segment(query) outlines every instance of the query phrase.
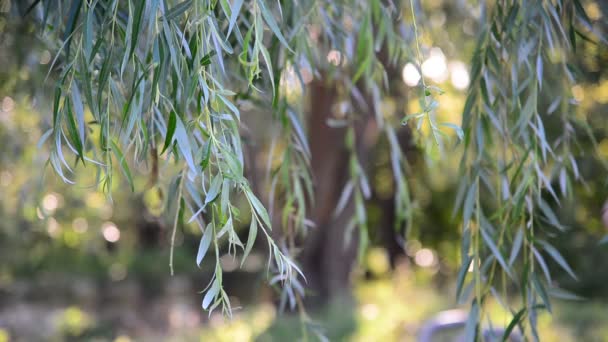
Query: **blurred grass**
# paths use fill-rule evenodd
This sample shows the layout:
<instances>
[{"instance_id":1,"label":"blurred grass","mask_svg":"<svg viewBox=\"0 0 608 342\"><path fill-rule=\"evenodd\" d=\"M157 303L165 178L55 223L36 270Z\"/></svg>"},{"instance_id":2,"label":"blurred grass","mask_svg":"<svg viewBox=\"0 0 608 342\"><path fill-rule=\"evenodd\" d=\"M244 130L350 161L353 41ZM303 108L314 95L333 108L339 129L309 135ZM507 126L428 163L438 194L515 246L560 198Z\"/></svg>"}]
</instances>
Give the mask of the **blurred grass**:
<instances>
[{"instance_id":1,"label":"blurred grass","mask_svg":"<svg viewBox=\"0 0 608 342\"><path fill-rule=\"evenodd\" d=\"M356 302L351 308L344 302L335 303L324 311L319 322L324 325L326 334L331 341L415 341L419 329L424 322L443 310L458 308L467 309L454 305L453 289L439 289L427 280L428 270L422 269L413 270L403 267L398 269L391 275L387 275L371 280L359 280L356 284L354 291ZM542 341L552 342L585 341L593 342L608 341L608 304L597 301L554 301L553 315L546 313L539 315L539 332ZM201 329L198 340L203 341L242 341L256 339L260 341L280 341L295 340L295 336L301 336L301 328L295 318L287 316L278 318L279 322L273 325L283 325L282 329L273 328L269 330L263 329L266 323L269 328L272 321L267 318L276 316L273 306L266 305L257 307L249 312L237 315L232 321L219 318ZM490 302L486 311L491 318L494 326L507 325L512 317L497 302ZM175 336L174 340L182 340L183 336Z\"/></svg>"},{"instance_id":2,"label":"blurred grass","mask_svg":"<svg viewBox=\"0 0 608 342\"><path fill-rule=\"evenodd\" d=\"M383 261L381 249L368 254L365 272L361 269L357 270L354 277L353 297L338 298L322 310L311 314L314 318L314 328L321 332L332 341L416 341L418 332L424 322L444 310L467 308L455 305L453 285L438 286L435 280L437 273L431 267L423 268L407 262L398 263L395 269L391 271L387 262ZM244 309L235 311L235 316L230 320L216 311L206 319L189 327L181 326L170 327L166 332L150 331L143 335L135 331L115 331L111 323L96 320L96 316L75 305L69 306L60 312L54 320L57 334L48 339L59 341L67 340L132 341L272 341L317 340L314 331L305 328L299 316L291 313L279 313L273 304L264 301L256 303L243 303ZM539 332L542 341L552 342L585 341L595 342L608 341L608 302L588 301L554 301L553 314L544 313L539 316ZM512 316L495 301L488 301L485 312L491 319L494 327L507 326ZM0 329L0 342L11 341L8 331Z\"/></svg>"}]
</instances>

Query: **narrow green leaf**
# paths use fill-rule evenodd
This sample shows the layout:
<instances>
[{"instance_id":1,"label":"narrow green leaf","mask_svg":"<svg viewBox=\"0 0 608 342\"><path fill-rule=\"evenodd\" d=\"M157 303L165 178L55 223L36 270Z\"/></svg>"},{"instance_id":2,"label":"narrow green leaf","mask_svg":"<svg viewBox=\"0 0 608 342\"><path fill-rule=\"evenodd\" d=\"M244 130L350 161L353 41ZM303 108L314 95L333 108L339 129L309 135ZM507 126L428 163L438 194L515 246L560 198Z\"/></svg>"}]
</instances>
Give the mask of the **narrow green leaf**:
<instances>
[{"instance_id":1,"label":"narrow green leaf","mask_svg":"<svg viewBox=\"0 0 608 342\"><path fill-rule=\"evenodd\" d=\"M192 4L192 0L186 0L174 6L169 10L168 10L162 18L164 20L170 21L177 18L182 15L185 11L189 9Z\"/></svg>"},{"instance_id":2,"label":"narrow green leaf","mask_svg":"<svg viewBox=\"0 0 608 342\"><path fill-rule=\"evenodd\" d=\"M357 70L354 75L352 79L353 84L354 83L359 80L359 79L371 65L372 59L371 55L367 55L365 59L360 63Z\"/></svg>"},{"instance_id":3,"label":"narrow green leaf","mask_svg":"<svg viewBox=\"0 0 608 342\"><path fill-rule=\"evenodd\" d=\"M477 188L477 182L476 182L472 184L467 192L463 208L463 224L465 228L468 227L468 224L472 215L475 203Z\"/></svg>"},{"instance_id":4,"label":"narrow green leaf","mask_svg":"<svg viewBox=\"0 0 608 342\"><path fill-rule=\"evenodd\" d=\"M268 214L265 207L263 205L259 200L251 191L252 190L245 190L245 193L255 211L262 219L267 228L271 229L271 222Z\"/></svg>"},{"instance_id":5,"label":"narrow green leaf","mask_svg":"<svg viewBox=\"0 0 608 342\"><path fill-rule=\"evenodd\" d=\"M519 8L519 5L516 1L512 6L503 24L503 27L505 27L509 30L510 30L515 27L515 20L517 17L518 12Z\"/></svg>"},{"instance_id":6,"label":"narrow green leaf","mask_svg":"<svg viewBox=\"0 0 608 342\"><path fill-rule=\"evenodd\" d=\"M37 149L41 149L45 142L46 142L53 132L53 129L49 129L43 134L42 135L37 143Z\"/></svg>"},{"instance_id":7,"label":"narrow green leaf","mask_svg":"<svg viewBox=\"0 0 608 342\"><path fill-rule=\"evenodd\" d=\"M515 327L522 322L524 317L525 317L527 310L527 308L523 308L515 314L509 324L505 330L503 335L502 340L504 342L508 341L511 334Z\"/></svg>"},{"instance_id":8,"label":"narrow green leaf","mask_svg":"<svg viewBox=\"0 0 608 342\"><path fill-rule=\"evenodd\" d=\"M480 229L482 237L492 252L492 253L509 277L513 278L510 267L509 266L505 261L502 254L499 249L496 245L493 240L488 234L484 228L482 226L482 229Z\"/></svg>"},{"instance_id":9,"label":"narrow green leaf","mask_svg":"<svg viewBox=\"0 0 608 342\"><path fill-rule=\"evenodd\" d=\"M71 102L67 100L67 105L65 109L67 116L67 122L68 134L73 145L76 150L78 156L84 164L83 141L81 140L79 135L77 126L72 109Z\"/></svg>"},{"instance_id":10,"label":"narrow green leaf","mask_svg":"<svg viewBox=\"0 0 608 342\"><path fill-rule=\"evenodd\" d=\"M452 129L456 132L459 139L462 140L464 139L464 133L461 127L452 123L445 122L447 123L442 123L439 125L448 127Z\"/></svg>"},{"instance_id":11,"label":"narrow green leaf","mask_svg":"<svg viewBox=\"0 0 608 342\"><path fill-rule=\"evenodd\" d=\"M206 195L204 205L206 205L212 202L216 199L220 192L221 187L223 180L223 176L219 173L217 173L211 183Z\"/></svg>"},{"instance_id":12,"label":"narrow green leaf","mask_svg":"<svg viewBox=\"0 0 608 342\"><path fill-rule=\"evenodd\" d=\"M289 51L293 52L278 26L278 25L272 13L267 9L263 0L259 0L258 3L263 17L270 30L274 33L277 38Z\"/></svg>"},{"instance_id":13,"label":"narrow green leaf","mask_svg":"<svg viewBox=\"0 0 608 342\"><path fill-rule=\"evenodd\" d=\"M74 31L75 30L79 15L81 10L82 0L72 0L70 8L68 15L68 19L63 37L63 41L66 42L67 40L66 47L66 55L69 56L70 54L70 49Z\"/></svg>"},{"instance_id":14,"label":"narrow green leaf","mask_svg":"<svg viewBox=\"0 0 608 342\"><path fill-rule=\"evenodd\" d=\"M439 95L443 95L445 92L444 90L434 85L427 85L425 90L425 94L426 96L430 96L431 95L431 91L433 91L439 94Z\"/></svg>"},{"instance_id":15,"label":"narrow green leaf","mask_svg":"<svg viewBox=\"0 0 608 342\"><path fill-rule=\"evenodd\" d=\"M570 42L572 46L573 51L576 52L576 34L574 24L572 21L569 26L569 36Z\"/></svg>"},{"instance_id":16,"label":"narrow green leaf","mask_svg":"<svg viewBox=\"0 0 608 342\"><path fill-rule=\"evenodd\" d=\"M514 262L518 255L521 248L523 244L523 229L519 228L521 229L518 229L514 239L509 260L509 265L513 265Z\"/></svg>"},{"instance_id":17,"label":"narrow green leaf","mask_svg":"<svg viewBox=\"0 0 608 342\"><path fill-rule=\"evenodd\" d=\"M139 1L135 13L131 39L131 43L129 51L129 61L133 54L140 35L141 24L143 17L147 1Z\"/></svg>"},{"instance_id":18,"label":"narrow green leaf","mask_svg":"<svg viewBox=\"0 0 608 342\"><path fill-rule=\"evenodd\" d=\"M549 289L549 294L553 297L566 300L571 300L580 301L585 300L585 298L560 288L554 287Z\"/></svg>"},{"instance_id":19,"label":"narrow green leaf","mask_svg":"<svg viewBox=\"0 0 608 342\"><path fill-rule=\"evenodd\" d=\"M423 114L425 113L412 113L414 114L409 114L404 117L401 122L402 125L407 125L408 121L412 119L413 118L419 119L420 118L425 115Z\"/></svg>"},{"instance_id":20,"label":"narrow green leaf","mask_svg":"<svg viewBox=\"0 0 608 342\"><path fill-rule=\"evenodd\" d=\"M242 166L237 157L231 150L225 149L220 149L221 154L229 168L232 174L231 176L235 178L240 181L244 180L243 175L243 171Z\"/></svg>"},{"instance_id":21,"label":"narrow green leaf","mask_svg":"<svg viewBox=\"0 0 608 342\"><path fill-rule=\"evenodd\" d=\"M290 110L289 109L288 114L292 126L295 130L296 135L309 159L311 155L310 148L308 142L307 136L305 132L300 123L300 121L297 115L294 111Z\"/></svg>"},{"instance_id":22,"label":"narrow green leaf","mask_svg":"<svg viewBox=\"0 0 608 342\"><path fill-rule=\"evenodd\" d=\"M239 16L244 0L234 0L232 4L228 31L226 35L227 39L229 37Z\"/></svg>"},{"instance_id":23,"label":"narrow green leaf","mask_svg":"<svg viewBox=\"0 0 608 342\"><path fill-rule=\"evenodd\" d=\"M464 334L464 341L477 341L477 328L479 321L479 306L476 300L472 304L467 321L465 325Z\"/></svg>"},{"instance_id":24,"label":"narrow green leaf","mask_svg":"<svg viewBox=\"0 0 608 342\"><path fill-rule=\"evenodd\" d=\"M174 140L174 133L176 128L177 120L177 116L175 112L171 110L167 127L167 132L165 138L163 149L162 149L161 153L162 155L173 142Z\"/></svg>"},{"instance_id":25,"label":"narrow green leaf","mask_svg":"<svg viewBox=\"0 0 608 342\"><path fill-rule=\"evenodd\" d=\"M273 72L271 59L267 49L262 45L259 48L262 55L264 59L272 86L273 95L274 95L276 91L275 86L274 76Z\"/></svg>"},{"instance_id":26,"label":"narrow green leaf","mask_svg":"<svg viewBox=\"0 0 608 342\"><path fill-rule=\"evenodd\" d=\"M247 242L242 259L241 266L242 267L254 244L257 236L257 232L258 228L257 224L257 220L254 215L252 215L251 220Z\"/></svg>"},{"instance_id":27,"label":"narrow green leaf","mask_svg":"<svg viewBox=\"0 0 608 342\"><path fill-rule=\"evenodd\" d=\"M463 111L463 115L462 124L463 129L467 130L471 121L472 113L473 109L476 104L477 97L475 92L471 92L467 98L465 104Z\"/></svg>"},{"instance_id":28,"label":"narrow green leaf","mask_svg":"<svg viewBox=\"0 0 608 342\"><path fill-rule=\"evenodd\" d=\"M59 119L61 115L60 110L60 106L62 95L62 90L60 85L57 85L54 92L53 113L53 127L54 129L58 129L60 124Z\"/></svg>"},{"instance_id":29,"label":"narrow green leaf","mask_svg":"<svg viewBox=\"0 0 608 342\"><path fill-rule=\"evenodd\" d=\"M82 99L78 88L74 83L71 88L72 101L74 108L75 113L76 111L76 120L78 124L78 133L80 141L84 143L85 139L84 135L85 131L85 126L84 111Z\"/></svg>"},{"instance_id":30,"label":"narrow green leaf","mask_svg":"<svg viewBox=\"0 0 608 342\"><path fill-rule=\"evenodd\" d=\"M202 308L206 310L209 306L214 298L216 297L220 290L220 283L218 279L216 278L213 282L212 286L211 287L207 292L202 302Z\"/></svg>"},{"instance_id":31,"label":"narrow green leaf","mask_svg":"<svg viewBox=\"0 0 608 342\"><path fill-rule=\"evenodd\" d=\"M539 88L542 88L543 72L543 66L542 53L539 52L537 56L536 65L536 73L537 79L539 83Z\"/></svg>"},{"instance_id":32,"label":"narrow green leaf","mask_svg":"<svg viewBox=\"0 0 608 342\"><path fill-rule=\"evenodd\" d=\"M545 241L539 239L538 243L542 245L543 249L558 263L573 279L578 280L578 279L574 272L563 257L556 248L555 248L551 245Z\"/></svg>"},{"instance_id":33,"label":"narrow green leaf","mask_svg":"<svg viewBox=\"0 0 608 342\"><path fill-rule=\"evenodd\" d=\"M194 164L191 147L186 129L180 117L176 115L176 120L175 137L177 141L177 144L181 153L192 172L196 172L195 164Z\"/></svg>"},{"instance_id":34,"label":"narrow green leaf","mask_svg":"<svg viewBox=\"0 0 608 342\"><path fill-rule=\"evenodd\" d=\"M574 5L577 12L580 17L586 24L590 26L591 25L591 21L586 12L580 1L581 0L573 0Z\"/></svg>"},{"instance_id":35,"label":"narrow green leaf","mask_svg":"<svg viewBox=\"0 0 608 342\"><path fill-rule=\"evenodd\" d=\"M531 94L528 97L524 106L521 111L520 116L517 122L515 127L521 129L530 122L532 116L536 113L537 105L537 88L533 86Z\"/></svg>"},{"instance_id":36,"label":"narrow green leaf","mask_svg":"<svg viewBox=\"0 0 608 342\"><path fill-rule=\"evenodd\" d=\"M338 200L333 213L333 217L337 217L339 215L349 202L348 200L350 199L354 185L352 181L348 181L345 185Z\"/></svg>"},{"instance_id":37,"label":"narrow green leaf","mask_svg":"<svg viewBox=\"0 0 608 342\"><path fill-rule=\"evenodd\" d=\"M207 226L204 233L201 238L197 254L196 260L197 266L198 264L199 268L210 246L212 240L213 234L213 226L211 225L207 225Z\"/></svg>"},{"instance_id":38,"label":"narrow green leaf","mask_svg":"<svg viewBox=\"0 0 608 342\"><path fill-rule=\"evenodd\" d=\"M200 62L202 66L207 66L211 64L211 58L216 55L217 52L214 50L202 57L201 62Z\"/></svg>"},{"instance_id":39,"label":"narrow green leaf","mask_svg":"<svg viewBox=\"0 0 608 342\"><path fill-rule=\"evenodd\" d=\"M533 273L531 278L534 286L542 301L546 308L549 312L552 312L550 300L546 290L542 283L540 281L535 273Z\"/></svg>"},{"instance_id":40,"label":"narrow green leaf","mask_svg":"<svg viewBox=\"0 0 608 342\"><path fill-rule=\"evenodd\" d=\"M102 105L103 91L106 87L108 81L110 77L110 73L111 69L112 61L113 60L112 55L113 50L111 46L104 59L101 70L99 74L99 80L97 98L98 106L101 111Z\"/></svg>"},{"instance_id":41,"label":"narrow green leaf","mask_svg":"<svg viewBox=\"0 0 608 342\"><path fill-rule=\"evenodd\" d=\"M95 0L88 8L87 13L85 20L84 27L84 37L83 41L85 57L87 61L91 60L93 48L92 46L93 42L93 16L95 12L94 10L97 3Z\"/></svg>"},{"instance_id":42,"label":"narrow green leaf","mask_svg":"<svg viewBox=\"0 0 608 342\"><path fill-rule=\"evenodd\" d=\"M466 255L461 265L460 269L458 273L456 287L456 299L459 300L461 296L463 287L464 281L469 270L469 268L473 259L470 255Z\"/></svg>"},{"instance_id":43,"label":"narrow green leaf","mask_svg":"<svg viewBox=\"0 0 608 342\"><path fill-rule=\"evenodd\" d=\"M134 192L134 186L132 177L130 169L126 160L121 150L114 140L111 140L112 150L116 158L119 162L119 164L123 173L126 177L128 182L132 192L133 190Z\"/></svg>"},{"instance_id":44,"label":"narrow green leaf","mask_svg":"<svg viewBox=\"0 0 608 342\"><path fill-rule=\"evenodd\" d=\"M532 247L532 251L545 276L546 280L548 284L551 284L552 280L551 279L551 275L547 265L544 259L541 254L540 254L536 248Z\"/></svg>"},{"instance_id":45,"label":"narrow green leaf","mask_svg":"<svg viewBox=\"0 0 608 342\"><path fill-rule=\"evenodd\" d=\"M191 217L188 222L189 223L195 220L195 219L200 213L204 211L207 205L215 200L219 195L223 180L223 176L218 172L212 181L207 191L204 203L202 203L200 207Z\"/></svg>"},{"instance_id":46,"label":"narrow green leaf","mask_svg":"<svg viewBox=\"0 0 608 342\"><path fill-rule=\"evenodd\" d=\"M203 151L203 154L200 165L201 167L201 172L205 170L206 170L207 167L209 163L211 147L211 141L207 141L206 145Z\"/></svg>"},{"instance_id":47,"label":"narrow green leaf","mask_svg":"<svg viewBox=\"0 0 608 342\"><path fill-rule=\"evenodd\" d=\"M559 221L559 220L553 211L549 206L543 199L539 199L538 204L538 206L541 210L544 215L548 220L550 224L562 231L565 231L566 229Z\"/></svg>"}]
</instances>

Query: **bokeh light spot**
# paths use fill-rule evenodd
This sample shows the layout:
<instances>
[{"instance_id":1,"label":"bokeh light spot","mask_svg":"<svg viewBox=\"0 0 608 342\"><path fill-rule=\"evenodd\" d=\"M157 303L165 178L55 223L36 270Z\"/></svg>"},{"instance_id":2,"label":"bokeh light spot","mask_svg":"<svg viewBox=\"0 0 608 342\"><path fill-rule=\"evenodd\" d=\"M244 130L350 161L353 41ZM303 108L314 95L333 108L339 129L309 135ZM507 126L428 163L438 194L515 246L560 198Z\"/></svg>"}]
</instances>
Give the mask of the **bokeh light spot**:
<instances>
[{"instance_id":1,"label":"bokeh light spot","mask_svg":"<svg viewBox=\"0 0 608 342\"><path fill-rule=\"evenodd\" d=\"M436 261L435 255L434 255L433 251L427 248L421 248L415 255L415 261L418 266L425 267L430 267L434 265Z\"/></svg>"},{"instance_id":2,"label":"bokeh light spot","mask_svg":"<svg viewBox=\"0 0 608 342\"><path fill-rule=\"evenodd\" d=\"M113 243L117 242L120 238L121 233L120 232L120 231L114 223L110 222L107 222L102 225L102 233L105 240L109 242Z\"/></svg>"},{"instance_id":3,"label":"bokeh light spot","mask_svg":"<svg viewBox=\"0 0 608 342\"><path fill-rule=\"evenodd\" d=\"M402 77L405 84L411 87L413 87L417 85L421 78L421 76L417 68L411 63L407 63L404 67L402 73Z\"/></svg>"}]
</instances>

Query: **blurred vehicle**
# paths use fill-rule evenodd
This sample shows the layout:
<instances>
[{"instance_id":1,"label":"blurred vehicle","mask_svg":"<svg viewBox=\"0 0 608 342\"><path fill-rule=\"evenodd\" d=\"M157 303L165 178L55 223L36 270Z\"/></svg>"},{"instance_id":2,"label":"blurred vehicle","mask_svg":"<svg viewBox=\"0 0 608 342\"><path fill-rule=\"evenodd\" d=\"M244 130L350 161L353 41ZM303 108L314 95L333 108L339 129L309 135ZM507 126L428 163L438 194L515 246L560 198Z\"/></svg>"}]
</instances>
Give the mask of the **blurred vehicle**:
<instances>
[{"instance_id":1,"label":"blurred vehicle","mask_svg":"<svg viewBox=\"0 0 608 342\"><path fill-rule=\"evenodd\" d=\"M443 311L438 314L424 323L420 330L418 338L418 342L466 342L465 333L464 331L467 323L468 314L465 310L456 309L452 310ZM483 336L483 340L489 342L502 341L505 329L490 327L482 330ZM523 341L520 334L513 330L508 338L508 342L519 342Z\"/></svg>"}]
</instances>

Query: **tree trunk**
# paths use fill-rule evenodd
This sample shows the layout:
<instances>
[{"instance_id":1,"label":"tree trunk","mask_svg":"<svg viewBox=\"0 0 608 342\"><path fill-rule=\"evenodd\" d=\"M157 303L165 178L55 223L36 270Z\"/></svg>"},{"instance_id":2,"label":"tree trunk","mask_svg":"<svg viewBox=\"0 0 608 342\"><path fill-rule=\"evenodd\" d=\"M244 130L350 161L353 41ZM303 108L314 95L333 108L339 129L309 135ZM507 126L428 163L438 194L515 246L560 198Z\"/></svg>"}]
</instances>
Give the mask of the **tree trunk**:
<instances>
[{"instance_id":1,"label":"tree trunk","mask_svg":"<svg viewBox=\"0 0 608 342\"><path fill-rule=\"evenodd\" d=\"M315 80L308 86L310 102L310 119L309 124L312 172L315 189L315 194L310 215L310 219L314 221L316 226L309 234L304 244L304 248L300 260L307 278L308 288L312 291L312 295L307 297L307 301L314 307L328 299L348 288L350 274L356 255L356 244L352 242L347 247L344 242L344 231L348 220L352 214L353 209L350 205L337 217L333 217L333 212L342 190L349 177L348 170L349 153L344 143L346 128L331 128L325 123L332 115L331 109L337 97L336 90L321 80Z\"/></svg>"},{"instance_id":2,"label":"tree trunk","mask_svg":"<svg viewBox=\"0 0 608 342\"><path fill-rule=\"evenodd\" d=\"M338 95L331 82L324 80L315 80L308 85L310 108L309 135L312 158L312 173L315 186L315 195L310 216L317 226L306 239L300 259L308 281L308 287L312 292L307 299L307 303L313 307L327 302L335 297L349 294L351 272L356 261L358 230L355 229L349 245L345 245L346 229L349 221L354 214L353 200L336 218L333 213L343 189L349 178L349 152L345 144L346 128L334 128L327 125L327 119L332 117L332 109L338 99ZM356 148L357 156L361 165L371 181L374 161L373 149L377 144L379 132L370 100L368 110L361 108L355 120ZM393 198L381 200L374 196L373 200L381 209L383 214L378 227L373 227L377 243L385 247L393 265L398 255L403 255L403 249L396 239L397 233L394 228L395 207ZM397 130L397 137L403 150L409 158L414 149L411 138L411 131L406 127ZM398 101L398 108L403 108L408 101L404 95L403 85L397 77L391 87L394 98ZM394 74L398 72L398 67L387 65L387 72Z\"/></svg>"}]
</instances>

